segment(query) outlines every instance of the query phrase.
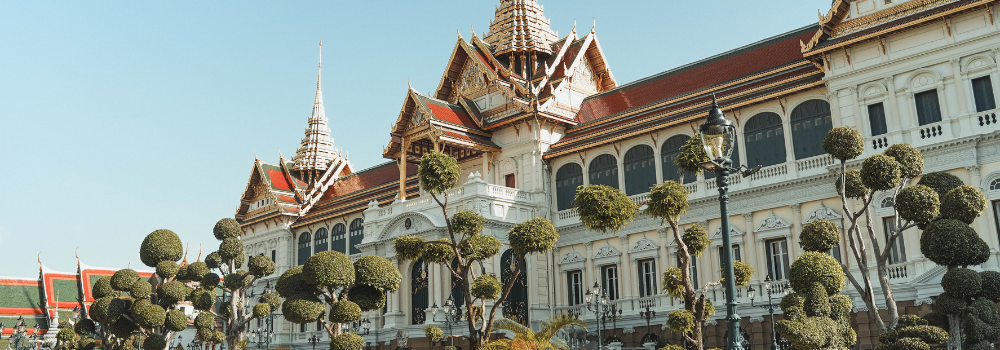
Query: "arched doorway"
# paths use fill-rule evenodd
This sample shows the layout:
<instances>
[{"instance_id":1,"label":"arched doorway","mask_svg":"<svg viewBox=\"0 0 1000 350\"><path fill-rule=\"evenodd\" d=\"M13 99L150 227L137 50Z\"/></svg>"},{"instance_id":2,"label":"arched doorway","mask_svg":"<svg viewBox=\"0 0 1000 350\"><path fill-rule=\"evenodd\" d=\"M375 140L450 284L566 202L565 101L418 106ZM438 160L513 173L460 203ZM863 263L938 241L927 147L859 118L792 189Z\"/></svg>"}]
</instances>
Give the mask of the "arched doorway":
<instances>
[{"instance_id":1,"label":"arched doorway","mask_svg":"<svg viewBox=\"0 0 1000 350\"><path fill-rule=\"evenodd\" d=\"M508 250L501 256L501 279L505 287L513 278L516 267L520 265L521 271L513 282L514 284L503 306L503 314L505 318L514 320L523 324L527 324L528 320L528 307L527 273L524 259L515 257L512 250Z\"/></svg>"},{"instance_id":2,"label":"arched doorway","mask_svg":"<svg viewBox=\"0 0 1000 350\"><path fill-rule=\"evenodd\" d=\"M426 319L425 311L428 307L428 279L426 265L423 261L414 261L411 273L411 324L423 324Z\"/></svg>"}]
</instances>

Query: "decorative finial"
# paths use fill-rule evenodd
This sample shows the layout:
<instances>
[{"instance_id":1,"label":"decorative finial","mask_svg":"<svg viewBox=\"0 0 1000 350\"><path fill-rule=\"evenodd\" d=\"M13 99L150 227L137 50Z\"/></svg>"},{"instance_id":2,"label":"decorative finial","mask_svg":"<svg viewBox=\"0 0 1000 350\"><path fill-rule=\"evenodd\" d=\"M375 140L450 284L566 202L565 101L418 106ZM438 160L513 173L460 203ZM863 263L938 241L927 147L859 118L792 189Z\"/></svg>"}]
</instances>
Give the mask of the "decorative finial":
<instances>
[{"instance_id":1,"label":"decorative finial","mask_svg":"<svg viewBox=\"0 0 1000 350\"><path fill-rule=\"evenodd\" d=\"M41 273L42 269L42 262L40 260L40 256L41 252L40 251L37 255L37 259L39 266L39 270Z\"/></svg>"},{"instance_id":2,"label":"decorative finial","mask_svg":"<svg viewBox=\"0 0 1000 350\"><path fill-rule=\"evenodd\" d=\"M408 89L409 91L413 91L412 84L411 86L410 81L408 77L407 79Z\"/></svg>"},{"instance_id":3,"label":"decorative finial","mask_svg":"<svg viewBox=\"0 0 1000 350\"><path fill-rule=\"evenodd\" d=\"M279 155L279 159L283 160L282 161L282 163L284 159L282 154L280 150L278 151Z\"/></svg>"},{"instance_id":4,"label":"decorative finial","mask_svg":"<svg viewBox=\"0 0 1000 350\"><path fill-rule=\"evenodd\" d=\"M256 151L254 151L254 155L255 161L259 161L258 154L257 156Z\"/></svg>"},{"instance_id":5,"label":"decorative finial","mask_svg":"<svg viewBox=\"0 0 1000 350\"><path fill-rule=\"evenodd\" d=\"M576 29L577 25L576 20L574 19L572 31L570 32L575 33L576 33Z\"/></svg>"},{"instance_id":6,"label":"decorative finial","mask_svg":"<svg viewBox=\"0 0 1000 350\"><path fill-rule=\"evenodd\" d=\"M459 27L456 27L456 31L459 39L463 39L462 35L461 35Z\"/></svg>"},{"instance_id":7,"label":"decorative finial","mask_svg":"<svg viewBox=\"0 0 1000 350\"><path fill-rule=\"evenodd\" d=\"M202 253L202 248L200 243L199 245L199 249L198 256L196 262L200 262L200 258Z\"/></svg>"},{"instance_id":8,"label":"decorative finial","mask_svg":"<svg viewBox=\"0 0 1000 350\"><path fill-rule=\"evenodd\" d=\"M712 94L712 107L714 108L718 107L716 97L716 95L714 91Z\"/></svg>"},{"instance_id":9,"label":"decorative finial","mask_svg":"<svg viewBox=\"0 0 1000 350\"><path fill-rule=\"evenodd\" d=\"M591 32L593 33L595 31L596 25L596 16L595 18L594 16L593 21Z\"/></svg>"}]
</instances>

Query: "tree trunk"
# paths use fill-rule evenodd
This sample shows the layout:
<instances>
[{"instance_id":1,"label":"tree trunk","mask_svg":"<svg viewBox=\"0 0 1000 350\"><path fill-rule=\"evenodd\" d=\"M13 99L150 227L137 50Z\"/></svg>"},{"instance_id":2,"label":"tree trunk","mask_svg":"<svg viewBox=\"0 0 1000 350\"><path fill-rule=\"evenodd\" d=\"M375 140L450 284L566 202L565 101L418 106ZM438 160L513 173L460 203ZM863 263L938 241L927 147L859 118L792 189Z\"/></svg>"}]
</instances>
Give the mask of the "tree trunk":
<instances>
[{"instance_id":1,"label":"tree trunk","mask_svg":"<svg viewBox=\"0 0 1000 350\"><path fill-rule=\"evenodd\" d=\"M961 327L962 317L959 315L948 315L949 325L949 333L950 337L947 343L948 350L960 350L962 347L962 341L963 337Z\"/></svg>"},{"instance_id":2,"label":"tree trunk","mask_svg":"<svg viewBox=\"0 0 1000 350\"><path fill-rule=\"evenodd\" d=\"M886 260L881 258L876 259L878 276L883 296L885 300L887 309L887 322L882 321L881 317L877 323L883 332L887 329L895 329L899 318L898 310L889 282L887 271L887 264Z\"/></svg>"}]
</instances>

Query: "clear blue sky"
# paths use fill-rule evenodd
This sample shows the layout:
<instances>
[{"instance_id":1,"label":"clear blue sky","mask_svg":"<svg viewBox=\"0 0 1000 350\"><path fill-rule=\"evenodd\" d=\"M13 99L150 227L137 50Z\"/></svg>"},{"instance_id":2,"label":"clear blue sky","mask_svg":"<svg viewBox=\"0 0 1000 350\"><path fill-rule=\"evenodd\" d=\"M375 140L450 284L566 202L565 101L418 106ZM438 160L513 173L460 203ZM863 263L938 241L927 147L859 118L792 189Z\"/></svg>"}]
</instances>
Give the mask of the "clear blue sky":
<instances>
[{"instance_id":1,"label":"clear blue sky","mask_svg":"<svg viewBox=\"0 0 1000 350\"><path fill-rule=\"evenodd\" d=\"M324 96L336 145L348 151L352 162L359 169L379 164L391 123L396 120L409 79L415 89L429 94L438 84L456 39L456 28L468 39L472 28L483 35L499 0L425 1L297 1L130 2L122 1L0 1L0 205L0 276L37 276L36 253L49 268L71 272L75 268L74 249L79 246L81 259L89 265L109 267L139 266L138 246L147 233L160 228L172 229L196 251L201 243L206 254L218 248L210 230L217 219L232 216L251 170L255 150L264 161L276 162L279 150L290 159L302 138L314 94L318 40L324 40ZM559 35L569 34L574 22L585 32L596 18L598 37L618 83L625 83L816 22L816 10L828 11L830 0L717 1L646 1L540 0Z\"/></svg>"}]
</instances>

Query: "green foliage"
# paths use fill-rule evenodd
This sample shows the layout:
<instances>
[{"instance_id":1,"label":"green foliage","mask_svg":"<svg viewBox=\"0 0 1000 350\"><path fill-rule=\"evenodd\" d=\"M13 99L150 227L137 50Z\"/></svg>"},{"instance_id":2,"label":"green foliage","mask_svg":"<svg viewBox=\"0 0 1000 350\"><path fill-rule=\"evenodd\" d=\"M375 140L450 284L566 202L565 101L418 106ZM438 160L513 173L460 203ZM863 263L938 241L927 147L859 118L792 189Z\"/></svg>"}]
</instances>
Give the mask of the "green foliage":
<instances>
[{"instance_id":1,"label":"green foliage","mask_svg":"<svg viewBox=\"0 0 1000 350\"><path fill-rule=\"evenodd\" d=\"M131 316L138 325L144 328L150 328L162 326L164 324L166 316L166 311L163 307L153 304L146 305L133 312Z\"/></svg>"},{"instance_id":2,"label":"green foliage","mask_svg":"<svg viewBox=\"0 0 1000 350\"><path fill-rule=\"evenodd\" d=\"M452 261L455 257L455 253L450 239L446 238L442 238L423 245L420 255L421 260L431 263L446 263Z\"/></svg>"},{"instance_id":3,"label":"green foliage","mask_svg":"<svg viewBox=\"0 0 1000 350\"><path fill-rule=\"evenodd\" d=\"M187 325L187 318L183 311L177 310L171 310L167 311L164 324L168 330L178 332L186 329Z\"/></svg>"},{"instance_id":4,"label":"green foliage","mask_svg":"<svg viewBox=\"0 0 1000 350\"><path fill-rule=\"evenodd\" d=\"M314 322L323 316L325 309L324 305L313 295L298 295L286 299L282 306L282 313L285 319L294 323L305 323Z\"/></svg>"},{"instance_id":5,"label":"green foliage","mask_svg":"<svg viewBox=\"0 0 1000 350\"><path fill-rule=\"evenodd\" d=\"M425 337L429 339L434 341L442 339L444 333L439 327L433 326L425 326L424 331Z\"/></svg>"},{"instance_id":6,"label":"green foliage","mask_svg":"<svg viewBox=\"0 0 1000 350\"><path fill-rule=\"evenodd\" d=\"M897 328L903 328L907 327L929 325L928 321L918 316L914 315L901 315L897 322Z\"/></svg>"},{"instance_id":7,"label":"green foliage","mask_svg":"<svg viewBox=\"0 0 1000 350\"><path fill-rule=\"evenodd\" d=\"M152 286L148 283L144 281L139 281L135 283L134 282L128 293L134 298L141 299L148 299L152 291Z\"/></svg>"},{"instance_id":8,"label":"green foliage","mask_svg":"<svg viewBox=\"0 0 1000 350\"><path fill-rule=\"evenodd\" d=\"M850 298L842 294L837 294L829 298L829 301L831 309L831 314L830 318L836 321L841 321L843 320L849 322L853 307L853 303Z\"/></svg>"},{"instance_id":9,"label":"green foliage","mask_svg":"<svg viewBox=\"0 0 1000 350\"><path fill-rule=\"evenodd\" d=\"M212 252L205 257L205 262L209 268L213 269L217 269L221 267L224 263L219 253L217 252Z\"/></svg>"},{"instance_id":10,"label":"green foliage","mask_svg":"<svg viewBox=\"0 0 1000 350\"><path fill-rule=\"evenodd\" d=\"M159 297L172 304L177 302L187 300L193 291L193 289L178 281L170 281L159 286L157 293Z\"/></svg>"},{"instance_id":11,"label":"green foliage","mask_svg":"<svg viewBox=\"0 0 1000 350\"><path fill-rule=\"evenodd\" d=\"M1000 272L994 271L984 271L979 273L982 281L982 286L981 293L979 297L986 298L994 302L1000 302Z\"/></svg>"},{"instance_id":12,"label":"green foliage","mask_svg":"<svg viewBox=\"0 0 1000 350\"><path fill-rule=\"evenodd\" d=\"M921 253L936 264L953 267L958 266L970 266L982 264L989 259L989 247L970 226L961 221L953 219L938 219L928 225L921 235L920 242Z\"/></svg>"},{"instance_id":13,"label":"green foliage","mask_svg":"<svg viewBox=\"0 0 1000 350\"><path fill-rule=\"evenodd\" d=\"M919 185L909 186L904 188L898 193L894 205L900 216L903 220L915 222L924 227L937 217L941 208L941 204L937 193L929 187L917 184Z\"/></svg>"},{"instance_id":14,"label":"green foliage","mask_svg":"<svg viewBox=\"0 0 1000 350\"><path fill-rule=\"evenodd\" d=\"M253 281L254 277L247 272L243 270L236 271L238 272L227 274L224 278L223 283L223 287L231 291L239 290L250 286Z\"/></svg>"},{"instance_id":15,"label":"green foliage","mask_svg":"<svg viewBox=\"0 0 1000 350\"><path fill-rule=\"evenodd\" d=\"M436 151L432 151L422 156L418 170L418 175L421 184L421 188L430 194L435 195L440 194L447 190L455 187L461 170L457 163L456 159L446 154Z\"/></svg>"},{"instance_id":16,"label":"green foliage","mask_svg":"<svg viewBox=\"0 0 1000 350\"><path fill-rule=\"evenodd\" d=\"M909 326L899 326L897 333L899 338L910 338L919 339L928 344L938 344L946 342L950 339L948 332L943 329L942 328L928 325L913 325ZM917 317L913 315L907 315L911 316Z\"/></svg>"},{"instance_id":17,"label":"green foliage","mask_svg":"<svg viewBox=\"0 0 1000 350\"><path fill-rule=\"evenodd\" d=\"M349 257L341 252L333 251L326 251L317 253L307 259L303 267L302 275L306 283L322 288L329 287L347 287L353 285L355 281L355 273L353 264Z\"/></svg>"},{"instance_id":18,"label":"green foliage","mask_svg":"<svg viewBox=\"0 0 1000 350\"><path fill-rule=\"evenodd\" d=\"M90 307L90 315L95 321L103 323L108 323L108 310L110 306L111 301L117 299L117 297L107 296L95 300Z\"/></svg>"},{"instance_id":19,"label":"green foliage","mask_svg":"<svg viewBox=\"0 0 1000 350\"><path fill-rule=\"evenodd\" d=\"M985 210L986 200L984 194L978 189L972 186L967 185L963 185L950 190L941 200L941 213L943 217L958 220L970 224Z\"/></svg>"},{"instance_id":20,"label":"green foliage","mask_svg":"<svg viewBox=\"0 0 1000 350\"><path fill-rule=\"evenodd\" d=\"M426 241L425 239L414 235L405 235L397 237L393 241L394 245L394 249L398 258L402 260L419 260L421 251L420 248Z\"/></svg>"},{"instance_id":21,"label":"green foliage","mask_svg":"<svg viewBox=\"0 0 1000 350\"><path fill-rule=\"evenodd\" d=\"M218 251L220 257L225 263L232 259L238 258L242 261L244 253L243 252L243 245L240 239L236 238L225 238L220 245Z\"/></svg>"},{"instance_id":22,"label":"green foliage","mask_svg":"<svg viewBox=\"0 0 1000 350\"><path fill-rule=\"evenodd\" d=\"M96 347L96 340L92 338L88 337L80 337L77 342L76 347L77 350L94 350Z\"/></svg>"},{"instance_id":23,"label":"green foliage","mask_svg":"<svg viewBox=\"0 0 1000 350\"><path fill-rule=\"evenodd\" d=\"M267 315L271 313L271 304L265 303L256 303L258 304L253 306L253 317L262 318Z\"/></svg>"},{"instance_id":24,"label":"green foliage","mask_svg":"<svg viewBox=\"0 0 1000 350\"><path fill-rule=\"evenodd\" d=\"M377 289L371 286L363 284L357 284L348 291L347 298L355 303L360 307L362 311L369 311L381 309L385 305L386 299L385 294Z\"/></svg>"},{"instance_id":25,"label":"green foliage","mask_svg":"<svg viewBox=\"0 0 1000 350\"><path fill-rule=\"evenodd\" d=\"M477 235L465 239L459 245L462 255L465 259L478 260L483 260L491 258L498 254L502 245L502 244L496 237L485 235Z\"/></svg>"},{"instance_id":26,"label":"green foliage","mask_svg":"<svg viewBox=\"0 0 1000 350\"><path fill-rule=\"evenodd\" d=\"M513 226L508 232L508 240L512 249L517 256L523 256L530 253L541 253L551 250L555 245L559 237L559 235L554 225L547 219L539 217L525 221Z\"/></svg>"},{"instance_id":27,"label":"green foliage","mask_svg":"<svg viewBox=\"0 0 1000 350\"><path fill-rule=\"evenodd\" d=\"M195 281L199 281L203 279L207 274L211 273L211 271L205 262L199 262L195 262L188 265L186 279Z\"/></svg>"},{"instance_id":28,"label":"green foliage","mask_svg":"<svg viewBox=\"0 0 1000 350\"><path fill-rule=\"evenodd\" d=\"M833 222L826 220L817 220L810 223L803 225L800 235L800 245L805 251L820 252L828 252L835 246L840 243L840 228Z\"/></svg>"},{"instance_id":29,"label":"green foliage","mask_svg":"<svg viewBox=\"0 0 1000 350\"><path fill-rule=\"evenodd\" d=\"M131 269L122 269L117 271L111 276L110 283L111 287L115 290L120 291L129 291L133 284L141 279L139 273Z\"/></svg>"},{"instance_id":30,"label":"green foliage","mask_svg":"<svg viewBox=\"0 0 1000 350\"><path fill-rule=\"evenodd\" d=\"M344 333L331 339L330 346L330 350L361 350L364 344L364 338L356 334L352 333Z\"/></svg>"},{"instance_id":31,"label":"green foliage","mask_svg":"<svg viewBox=\"0 0 1000 350\"><path fill-rule=\"evenodd\" d=\"M306 282L303 276L303 266L295 266L285 271L279 278L275 285L275 289L281 297L288 298L301 294L315 294L317 291L316 287Z\"/></svg>"},{"instance_id":32,"label":"green foliage","mask_svg":"<svg viewBox=\"0 0 1000 350\"><path fill-rule=\"evenodd\" d=\"M75 332L70 328L61 328L56 335L56 339L60 342L69 342L75 340L76 336Z\"/></svg>"},{"instance_id":33,"label":"green foliage","mask_svg":"<svg viewBox=\"0 0 1000 350\"><path fill-rule=\"evenodd\" d=\"M948 293L943 293L935 298L934 308L935 312L940 312L947 315L961 315L969 305L961 298L953 296Z\"/></svg>"},{"instance_id":34,"label":"green foliage","mask_svg":"<svg viewBox=\"0 0 1000 350\"><path fill-rule=\"evenodd\" d=\"M168 346L163 335L157 334L147 334L143 339L142 347L145 349L155 350L164 349Z\"/></svg>"},{"instance_id":35,"label":"green foliage","mask_svg":"<svg viewBox=\"0 0 1000 350\"><path fill-rule=\"evenodd\" d=\"M895 159L900 166L901 176L905 178L912 178L918 176L923 172L924 160L920 151L908 144L902 143L897 143L887 148L884 154Z\"/></svg>"},{"instance_id":36,"label":"green foliage","mask_svg":"<svg viewBox=\"0 0 1000 350\"><path fill-rule=\"evenodd\" d=\"M838 194L843 194L848 198L853 198L860 199L866 196L870 191L864 184L861 177L861 172L856 169L846 170L844 174L844 184L847 188L846 195L843 191L840 177L836 179L835 184Z\"/></svg>"},{"instance_id":37,"label":"green foliage","mask_svg":"<svg viewBox=\"0 0 1000 350\"><path fill-rule=\"evenodd\" d=\"M202 278L201 283L201 288L216 288L220 283L220 276L214 273L209 273Z\"/></svg>"},{"instance_id":38,"label":"green foliage","mask_svg":"<svg viewBox=\"0 0 1000 350\"><path fill-rule=\"evenodd\" d=\"M1000 341L1000 316L998 313L996 304L987 299L978 299L971 304L963 318L962 327L965 336L963 346L963 348L970 348L987 347L992 343Z\"/></svg>"},{"instance_id":39,"label":"green foliage","mask_svg":"<svg viewBox=\"0 0 1000 350\"><path fill-rule=\"evenodd\" d=\"M178 267L178 271L174 278L177 280L186 280L187 278L187 269L188 265L187 264L183 264Z\"/></svg>"},{"instance_id":40,"label":"green foliage","mask_svg":"<svg viewBox=\"0 0 1000 350\"><path fill-rule=\"evenodd\" d=\"M683 230L682 241L687 247L688 253L695 257L700 257L711 242L704 227L696 223Z\"/></svg>"},{"instance_id":41,"label":"green foliage","mask_svg":"<svg viewBox=\"0 0 1000 350\"><path fill-rule=\"evenodd\" d=\"M674 164L678 166L680 170L686 171L695 174L700 174L702 170L701 162L708 161L710 160L708 155L702 144L702 134L698 133L689 139L680 147L680 151L674 160ZM669 175L664 174L664 178Z\"/></svg>"},{"instance_id":42,"label":"green foliage","mask_svg":"<svg viewBox=\"0 0 1000 350\"><path fill-rule=\"evenodd\" d=\"M678 299L682 298L684 286L681 282L682 274L682 270L678 267L668 267L663 273L663 290L672 298Z\"/></svg>"},{"instance_id":43,"label":"green foliage","mask_svg":"<svg viewBox=\"0 0 1000 350\"><path fill-rule=\"evenodd\" d=\"M741 288L745 287L749 284L754 273L754 270L750 264L740 261L735 261L733 265L734 267L734 274L735 282L736 286Z\"/></svg>"},{"instance_id":44,"label":"green foliage","mask_svg":"<svg viewBox=\"0 0 1000 350\"><path fill-rule=\"evenodd\" d=\"M380 291L384 291L393 292L397 290L402 280L402 276L395 264L385 258L374 255L368 255L360 258L354 262L355 278L355 283L371 286Z\"/></svg>"},{"instance_id":45,"label":"green foliage","mask_svg":"<svg viewBox=\"0 0 1000 350\"><path fill-rule=\"evenodd\" d=\"M272 310L278 310L281 306L282 301L278 294L272 293L266 293L261 295L258 299L258 303L265 303L270 304Z\"/></svg>"},{"instance_id":46,"label":"green foliage","mask_svg":"<svg viewBox=\"0 0 1000 350\"><path fill-rule=\"evenodd\" d=\"M973 270L965 268L954 268L947 271L942 278L941 284L945 292L953 296L960 298L967 298L972 297L980 293L982 286L982 280L979 274Z\"/></svg>"},{"instance_id":47,"label":"green foliage","mask_svg":"<svg viewBox=\"0 0 1000 350\"><path fill-rule=\"evenodd\" d=\"M685 348L675 344L667 344L666 346L658 348L657 350L686 350Z\"/></svg>"},{"instance_id":48,"label":"green foliage","mask_svg":"<svg viewBox=\"0 0 1000 350\"><path fill-rule=\"evenodd\" d=\"M276 266L274 262L270 258L263 255L255 255L249 259L248 265L248 269L250 274L257 277L261 277L273 274L275 272Z\"/></svg>"},{"instance_id":49,"label":"green foliage","mask_svg":"<svg viewBox=\"0 0 1000 350\"><path fill-rule=\"evenodd\" d=\"M485 218L474 212L466 210L459 210L450 218L452 228L456 234L462 234L470 236L474 236L480 234L484 229L484 224Z\"/></svg>"},{"instance_id":50,"label":"green foliage","mask_svg":"<svg viewBox=\"0 0 1000 350\"><path fill-rule=\"evenodd\" d=\"M964 184L958 177L943 171L934 172L923 175L918 182L919 185L924 185L929 187L936 191L941 199L951 190Z\"/></svg>"},{"instance_id":51,"label":"green foliage","mask_svg":"<svg viewBox=\"0 0 1000 350\"><path fill-rule=\"evenodd\" d=\"M862 162L861 177L862 183L869 189L877 191L882 191L891 189L900 183L901 171L899 163L891 157L881 154L877 154L869 157Z\"/></svg>"},{"instance_id":52,"label":"green foliage","mask_svg":"<svg viewBox=\"0 0 1000 350\"><path fill-rule=\"evenodd\" d=\"M927 314L922 317L924 319L928 322L928 326L929 325L941 328L949 328L949 322L948 315L944 313L937 310L937 306L935 306L935 311Z\"/></svg>"},{"instance_id":53,"label":"green foliage","mask_svg":"<svg viewBox=\"0 0 1000 350\"><path fill-rule=\"evenodd\" d=\"M494 276L489 274L479 276L473 280L470 290L471 295L475 298L490 300L495 300L498 298L503 286L501 282Z\"/></svg>"},{"instance_id":54,"label":"green foliage","mask_svg":"<svg viewBox=\"0 0 1000 350\"><path fill-rule=\"evenodd\" d=\"M229 218L223 218L218 221L215 225L213 229L213 233L216 239L221 241L230 238L237 238L242 235L242 231L241 226L235 219Z\"/></svg>"},{"instance_id":55,"label":"green foliage","mask_svg":"<svg viewBox=\"0 0 1000 350\"><path fill-rule=\"evenodd\" d=\"M105 277L100 277L94 285L92 291L92 293L95 299L98 299L109 296L117 296L120 294L112 288L110 283L111 277L103 276Z\"/></svg>"},{"instance_id":56,"label":"green foliage","mask_svg":"<svg viewBox=\"0 0 1000 350\"><path fill-rule=\"evenodd\" d=\"M346 300L341 300L331 304L330 307L329 320L334 323L345 323L357 321L362 317L362 309L354 302Z\"/></svg>"},{"instance_id":57,"label":"green foliage","mask_svg":"<svg viewBox=\"0 0 1000 350\"><path fill-rule=\"evenodd\" d=\"M687 200L689 193L685 187L676 181L670 180L656 185L651 188L647 209L643 210L645 214L664 220L670 219L675 220L689 208L689 204Z\"/></svg>"},{"instance_id":58,"label":"green foliage","mask_svg":"<svg viewBox=\"0 0 1000 350\"><path fill-rule=\"evenodd\" d=\"M168 279L176 275L178 271L178 266L176 262L168 260L160 261L156 266L156 274L163 279Z\"/></svg>"},{"instance_id":59,"label":"green foliage","mask_svg":"<svg viewBox=\"0 0 1000 350\"><path fill-rule=\"evenodd\" d=\"M689 334L693 331L695 324L695 317L693 313L688 310L674 310L669 313L666 324L672 332L684 334Z\"/></svg>"},{"instance_id":60,"label":"green foliage","mask_svg":"<svg viewBox=\"0 0 1000 350\"><path fill-rule=\"evenodd\" d=\"M96 325L94 321L90 319L81 319L75 323L73 328L76 333L80 335L88 335L92 334L96 332Z\"/></svg>"},{"instance_id":61,"label":"green foliage","mask_svg":"<svg viewBox=\"0 0 1000 350\"><path fill-rule=\"evenodd\" d=\"M848 126L842 126L834 128L827 132L823 140L823 148L827 153L840 160L844 161L856 158L862 154L864 149L864 139L859 131Z\"/></svg>"},{"instance_id":62,"label":"green foliage","mask_svg":"<svg viewBox=\"0 0 1000 350\"><path fill-rule=\"evenodd\" d=\"M193 306L196 310L205 311L210 310L213 306L217 295L214 289L206 289L200 288L193 291L190 296L190 300Z\"/></svg>"},{"instance_id":63,"label":"green foliage","mask_svg":"<svg viewBox=\"0 0 1000 350\"><path fill-rule=\"evenodd\" d=\"M803 309L808 317L829 317L831 311L831 307L829 301L829 297L824 286L818 282L815 282L805 293L806 297L805 298Z\"/></svg>"},{"instance_id":64,"label":"green foliage","mask_svg":"<svg viewBox=\"0 0 1000 350\"><path fill-rule=\"evenodd\" d=\"M196 332L196 338L202 341L203 342L211 342L214 336L214 332L212 329L208 328L198 328Z\"/></svg>"},{"instance_id":65,"label":"green foliage","mask_svg":"<svg viewBox=\"0 0 1000 350\"><path fill-rule=\"evenodd\" d=\"M213 328L215 323L215 317L212 313L208 312L201 312L195 317L194 322L195 327L200 328Z\"/></svg>"},{"instance_id":66,"label":"green foliage","mask_svg":"<svg viewBox=\"0 0 1000 350\"><path fill-rule=\"evenodd\" d=\"M637 212L637 207L633 201L619 189L604 185L588 185L578 189L575 195L573 204L577 211L581 221L587 228L604 233L611 232L617 232L623 227L632 221Z\"/></svg>"},{"instance_id":67,"label":"green foliage","mask_svg":"<svg viewBox=\"0 0 1000 350\"><path fill-rule=\"evenodd\" d=\"M140 260L147 266L152 267L156 267L160 262L165 260L176 261L180 260L183 254L183 246L181 240L174 232L164 229L154 231L147 235L140 247Z\"/></svg>"},{"instance_id":68,"label":"green foliage","mask_svg":"<svg viewBox=\"0 0 1000 350\"><path fill-rule=\"evenodd\" d=\"M783 319L775 322L775 327L777 331L784 338L790 341L794 349L812 350L831 347L835 344L842 345L837 333L838 326L836 322L828 318L818 317L801 317L799 320L793 320Z\"/></svg>"},{"instance_id":69,"label":"green foliage","mask_svg":"<svg viewBox=\"0 0 1000 350\"><path fill-rule=\"evenodd\" d=\"M818 252L804 252L802 256L797 259L792 263L789 273L789 281L793 289L799 291L806 291L812 288L813 283L821 283L829 295L839 294L845 284L846 278L840 265L834 258L827 254Z\"/></svg>"},{"instance_id":70,"label":"green foliage","mask_svg":"<svg viewBox=\"0 0 1000 350\"><path fill-rule=\"evenodd\" d=\"M895 350L930 350L930 346L923 341L917 338L900 338L893 344L892 349Z\"/></svg>"},{"instance_id":71,"label":"green foliage","mask_svg":"<svg viewBox=\"0 0 1000 350\"><path fill-rule=\"evenodd\" d=\"M704 321L707 321L711 320L711 316L712 316L717 313L717 311L710 299L704 299Z\"/></svg>"}]
</instances>

